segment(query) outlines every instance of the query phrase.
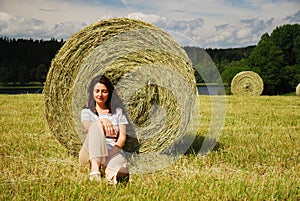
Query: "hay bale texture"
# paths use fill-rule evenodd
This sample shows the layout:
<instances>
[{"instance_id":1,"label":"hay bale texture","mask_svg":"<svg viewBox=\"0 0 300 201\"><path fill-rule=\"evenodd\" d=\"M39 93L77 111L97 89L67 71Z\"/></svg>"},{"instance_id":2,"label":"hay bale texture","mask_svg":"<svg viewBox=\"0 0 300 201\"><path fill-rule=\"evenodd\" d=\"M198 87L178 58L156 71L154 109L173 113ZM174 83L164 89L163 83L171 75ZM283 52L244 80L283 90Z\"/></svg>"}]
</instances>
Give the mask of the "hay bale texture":
<instances>
[{"instance_id":1,"label":"hay bale texture","mask_svg":"<svg viewBox=\"0 0 300 201\"><path fill-rule=\"evenodd\" d=\"M296 88L296 95L299 96L300 96L300 83L299 83Z\"/></svg>"},{"instance_id":2,"label":"hay bale texture","mask_svg":"<svg viewBox=\"0 0 300 201\"><path fill-rule=\"evenodd\" d=\"M44 90L46 119L52 132L62 144L72 153L77 154L85 135L82 131L80 121L80 111L87 101L87 88L91 80L99 74L103 74L110 78L123 102L131 127L127 130L128 136L125 151L142 153L159 152L164 150L184 135L190 120L197 93L193 68L190 61L185 52L169 35L152 25L141 21L123 18L116 18L103 20L86 27L68 39L53 60L48 73Z\"/></svg>"},{"instance_id":3,"label":"hay bale texture","mask_svg":"<svg viewBox=\"0 0 300 201\"><path fill-rule=\"evenodd\" d=\"M262 94L264 85L263 82L262 78L256 73L252 71L242 71L234 76L231 83L231 92L235 95L243 95L254 96L258 96Z\"/></svg>"}]
</instances>

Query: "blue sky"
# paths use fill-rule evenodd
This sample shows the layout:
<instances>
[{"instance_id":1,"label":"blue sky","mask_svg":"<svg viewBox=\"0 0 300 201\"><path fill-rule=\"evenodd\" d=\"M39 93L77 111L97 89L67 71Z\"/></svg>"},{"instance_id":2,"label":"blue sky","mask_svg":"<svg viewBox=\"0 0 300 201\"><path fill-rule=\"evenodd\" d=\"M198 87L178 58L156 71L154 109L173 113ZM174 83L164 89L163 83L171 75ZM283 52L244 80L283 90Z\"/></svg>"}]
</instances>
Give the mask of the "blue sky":
<instances>
[{"instance_id":1,"label":"blue sky","mask_svg":"<svg viewBox=\"0 0 300 201\"><path fill-rule=\"evenodd\" d=\"M20 38L47 39L53 38L62 39L66 39L85 26L105 18L124 17L139 19L151 23L168 32L182 45L219 48L244 47L250 45L256 45L260 39L261 35L265 33L271 33L276 27L285 24L289 24L300 23L300 0L118 0L5 0L0 0L0 36Z\"/></svg>"}]
</instances>

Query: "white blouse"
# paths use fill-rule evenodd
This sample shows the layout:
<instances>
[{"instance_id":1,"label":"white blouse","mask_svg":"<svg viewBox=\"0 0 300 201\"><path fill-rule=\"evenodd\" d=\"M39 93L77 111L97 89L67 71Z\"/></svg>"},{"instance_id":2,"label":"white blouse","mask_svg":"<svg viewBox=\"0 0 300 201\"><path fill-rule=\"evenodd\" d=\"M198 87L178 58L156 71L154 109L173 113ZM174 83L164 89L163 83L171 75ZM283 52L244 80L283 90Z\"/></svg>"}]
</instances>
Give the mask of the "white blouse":
<instances>
[{"instance_id":1,"label":"white blouse","mask_svg":"<svg viewBox=\"0 0 300 201\"><path fill-rule=\"evenodd\" d=\"M98 116L89 109L87 108L81 110L81 121L91 121L93 122L99 120L97 119L105 118L112 122L118 132L119 126L119 125L124 124L128 124L128 121L126 117L123 113L122 109L118 108L117 108L115 113L111 114L99 114L99 116ZM106 141L109 149L113 147L110 146L114 146L115 142L115 139L106 138Z\"/></svg>"}]
</instances>

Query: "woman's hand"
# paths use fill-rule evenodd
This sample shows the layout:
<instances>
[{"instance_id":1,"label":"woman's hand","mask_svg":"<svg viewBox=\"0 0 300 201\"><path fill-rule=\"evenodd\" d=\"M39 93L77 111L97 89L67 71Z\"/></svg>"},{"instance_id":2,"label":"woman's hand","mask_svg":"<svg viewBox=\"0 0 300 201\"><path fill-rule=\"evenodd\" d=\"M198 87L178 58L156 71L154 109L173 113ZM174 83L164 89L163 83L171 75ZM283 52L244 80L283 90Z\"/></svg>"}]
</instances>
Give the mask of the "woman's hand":
<instances>
[{"instance_id":1,"label":"woman's hand","mask_svg":"<svg viewBox=\"0 0 300 201\"><path fill-rule=\"evenodd\" d=\"M117 131L114 125L109 120L105 118L102 118L98 120L99 123L103 125L104 133L107 136L113 137L117 137Z\"/></svg>"}]
</instances>

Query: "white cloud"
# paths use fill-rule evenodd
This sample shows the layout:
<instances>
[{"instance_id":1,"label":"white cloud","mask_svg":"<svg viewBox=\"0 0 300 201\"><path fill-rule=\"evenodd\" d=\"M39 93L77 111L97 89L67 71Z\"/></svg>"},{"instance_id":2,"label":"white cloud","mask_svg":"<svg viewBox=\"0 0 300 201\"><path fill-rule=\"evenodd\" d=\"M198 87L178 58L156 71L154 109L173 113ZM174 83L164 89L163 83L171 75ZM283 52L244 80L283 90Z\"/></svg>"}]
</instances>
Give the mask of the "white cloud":
<instances>
[{"instance_id":1,"label":"white cloud","mask_svg":"<svg viewBox=\"0 0 300 201\"><path fill-rule=\"evenodd\" d=\"M284 20L285 20L292 23L294 22L299 23L300 21L300 10L295 13L291 15L286 17Z\"/></svg>"},{"instance_id":2,"label":"white cloud","mask_svg":"<svg viewBox=\"0 0 300 201\"><path fill-rule=\"evenodd\" d=\"M126 17L138 19L151 23L161 28L175 36L179 43L183 45L188 45L192 41L202 47L219 47L221 48L243 46L257 44L261 35L266 32L270 33L275 27L286 23L299 22L299 7L300 1L266 0L241 0L237 1L229 0L188 0L184 1L174 0L155 0L151 1L143 0L102 1L90 0L78 0L74 1L68 0L29 0L25 1L19 0L11 0L9 1L1 1L0 16L0 36L32 38L62 38L66 39L86 25L104 18L121 17Z\"/></svg>"},{"instance_id":3,"label":"white cloud","mask_svg":"<svg viewBox=\"0 0 300 201\"><path fill-rule=\"evenodd\" d=\"M68 21L70 22L66 22L54 25L49 31L47 38L51 37L51 36L55 38L62 39L66 39L73 35L73 34L77 32L81 29L87 25L88 24L83 23Z\"/></svg>"},{"instance_id":4,"label":"white cloud","mask_svg":"<svg viewBox=\"0 0 300 201\"><path fill-rule=\"evenodd\" d=\"M261 20L258 18L251 18L253 19L248 19L240 20L240 22L234 25L225 24L223 25L216 26L216 33L208 42L208 44L213 43L217 46L221 47L223 44L231 47L244 46L252 45L257 44L262 34L264 34L269 28L272 24L273 19L272 18L268 20Z\"/></svg>"},{"instance_id":5,"label":"white cloud","mask_svg":"<svg viewBox=\"0 0 300 201\"><path fill-rule=\"evenodd\" d=\"M51 27L50 26L46 26L44 22L36 19L30 18L19 17L13 16L3 12L0 12L0 35L3 36L19 38L31 38L46 39L55 38L62 39L60 38L66 39L86 25L87 24L76 22L63 22L55 25Z\"/></svg>"},{"instance_id":6,"label":"white cloud","mask_svg":"<svg viewBox=\"0 0 300 201\"><path fill-rule=\"evenodd\" d=\"M139 12L135 12L137 13L131 13L126 17L133 19L137 19L145 21L153 24L159 27L167 30L178 31L186 33L195 32L193 31L197 30L203 26L203 22L204 20L200 18L188 20L179 20L169 19L165 17L152 14L146 14Z\"/></svg>"},{"instance_id":7,"label":"white cloud","mask_svg":"<svg viewBox=\"0 0 300 201\"><path fill-rule=\"evenodd\" d=\"M167 20L163 17L157 15L151 14L145 14L141 12L133 12L135 13L130 13L126 16L131 19L136 19L144 21L149 23L156 24L161 23L166 21Z\"/></svg>"},{"instance_id":8,"label":"white cloud","mask_svg":"<svg viewBox=\"0 0 300 201\"><path fill-rule=\"evenodd\" d=\"M252 30L250 29L252 28L247 28L239 30L237 32L237 39L242 39L248 37L246 38L251 37Z\"/></svg>"},{"instance_id":9,"label":"white cloud","mask_svg":"<svg viewBox=\"0 0 300 201\"><path fill-rule=\"evenodd\" d=\"M139 12L137 13L132 13L128 14L127 18L142 20L151 23L160 28L164 30L175 37L177 37L176 38L180 44L185 45L189 44L196 38L192 36L194 35L198 35L198 33L202 27L203 25L204 20L200 18L196 19L186 20L175 20L160 16L151 14L146 14Z\"/></svg>"},{"instance_id":10,"label":"white cloud","mask_svg":"<svg viewBox=\"0 0 300 201\"><path fill-rule=\"evenodd\" d=\"M32 37L34 36L43 34L45 30L44 23L41 21L36 19L30 18L16 17L3 12L0 12L0 35L6 36L17 37L23 36L24 37Z\"/></svg>"}]
</instances>

